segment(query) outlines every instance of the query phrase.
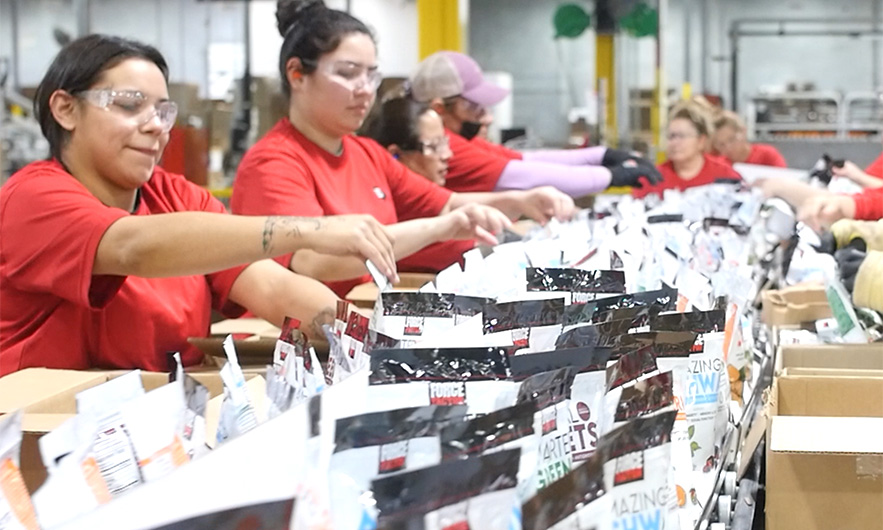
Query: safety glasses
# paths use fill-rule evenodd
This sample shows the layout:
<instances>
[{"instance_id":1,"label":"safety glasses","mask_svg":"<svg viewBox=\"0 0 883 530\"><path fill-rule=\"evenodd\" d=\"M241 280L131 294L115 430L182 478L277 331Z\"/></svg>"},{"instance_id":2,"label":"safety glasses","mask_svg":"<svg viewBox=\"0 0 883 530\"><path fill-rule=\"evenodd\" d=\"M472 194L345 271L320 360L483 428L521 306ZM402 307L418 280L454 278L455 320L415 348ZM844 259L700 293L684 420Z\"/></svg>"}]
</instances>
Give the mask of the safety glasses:
<instances>
[{"instance_id":1,"label":"safety glasses","mask_svg":"<svg viewBox=\"0 0 883 530\"><path fill-rule=\"evenodd\" d=\"M178 111L176 103L166 100L162 100L152 103L148 99L141 91L119 91L111 89L95 89L76 92L75 96L105 110L112 111L131 119L142 125L157 117L164 133L169 132L175 123Z\"/></svg>"}]
</instances>

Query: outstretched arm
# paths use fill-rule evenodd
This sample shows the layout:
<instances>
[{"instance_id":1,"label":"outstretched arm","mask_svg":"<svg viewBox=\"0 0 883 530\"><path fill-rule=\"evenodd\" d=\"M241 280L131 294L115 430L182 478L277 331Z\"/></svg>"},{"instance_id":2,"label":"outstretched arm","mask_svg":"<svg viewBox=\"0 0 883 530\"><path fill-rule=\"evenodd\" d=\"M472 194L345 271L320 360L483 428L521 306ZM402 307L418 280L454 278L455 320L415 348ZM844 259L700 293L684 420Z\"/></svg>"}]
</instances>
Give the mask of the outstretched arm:
<instances>
[{"instance_id":1,"label":"outstretched arm","mask_svg":"<svg viewBox=\"0 0 883 530\"><path fill-rule=\"evenodd\" d=\"M145 216L127 216L114 221L101 238L93 265L93 275L130 275L146 277L166 277L205 274L303 249L331 254L371 259L390 278L395 278L395 262L392 239L383 226L369 215L355 215L311 218L238 216L215 213L189 211Z\"/></svg>"}]
</instances>

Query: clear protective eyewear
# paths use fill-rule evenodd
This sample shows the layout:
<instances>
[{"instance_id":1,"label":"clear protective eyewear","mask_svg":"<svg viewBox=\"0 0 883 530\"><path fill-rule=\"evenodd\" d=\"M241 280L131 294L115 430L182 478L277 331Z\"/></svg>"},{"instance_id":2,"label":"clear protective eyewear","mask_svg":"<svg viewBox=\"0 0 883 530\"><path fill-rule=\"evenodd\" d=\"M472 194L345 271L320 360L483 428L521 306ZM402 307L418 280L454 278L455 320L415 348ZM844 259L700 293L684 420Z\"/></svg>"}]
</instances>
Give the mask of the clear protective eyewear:
<instances>
[{"instance_id":1,"label":"clear protective eyewear","mask_svg":"<svg viewBox=\"0 0 883 530\"><path fill-rule=\"evenodd\" d=\"M450 142L448 136L445 136L433 142L417 142L417 147L425 156L440 155L444 152L450 150Z\"/></svg>"},{"instance_id":2,"label":"clear protective eyewear","mask_svg":"<svg viewBox=\"0 0 883 530\"><path fill-rule=\"evenodd\" d=\"M139 91L118 91L110 89L97 89L77 92L75 96L87 101L100 108L107 110L115 109L119 113L136 120L140 126L157 117L164 133L170 131L175 123L178 111L177 103L167 100L162 100L151 104L143 93Z\"/></svg>"},{"instance_id":3,"label":"clear protective eyewear","mask_svg":"<svg viewBox=\"0 0 883 530\"><path fill-rule=\"evenodd\" d=\"M693 133L670 132L666 136L667 140L671 141L684 140L694 138L696 138L700 135Z\"/></svg>"},{"instance_id":4,"label":"clear protective eyewear","mask_svg":"<svg viewBox=\"0 0 883 530\"><path fill-rule=\"evenodd\" d=\"M322 63L304 59L300 59L303 64L314 67L333 80L354 91L367 87L372 92L376 91L380 85L383 77L377 66L368 66L363 64L350 61L338 61Z\"/></svg>"}]
</instances>

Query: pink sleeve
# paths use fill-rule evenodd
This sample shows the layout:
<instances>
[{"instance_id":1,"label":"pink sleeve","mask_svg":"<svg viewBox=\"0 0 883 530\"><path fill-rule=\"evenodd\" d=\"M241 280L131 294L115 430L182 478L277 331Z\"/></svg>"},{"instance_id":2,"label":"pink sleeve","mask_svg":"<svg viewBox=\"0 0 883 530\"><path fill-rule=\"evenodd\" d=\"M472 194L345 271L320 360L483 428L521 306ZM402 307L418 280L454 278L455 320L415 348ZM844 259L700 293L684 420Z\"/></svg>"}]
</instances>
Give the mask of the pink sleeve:
<instances>
[{"instance_id":1,"label":"pink sleeve","mask_svg":"<svg viewBox=\"0 0 883 530\"><path fill-rule=\"evenodd\" d=\"M604 190L610 185L611 175L609 170L601 166L577 166L539 162L511 160L506 165L496 185L496 190L515 189L529 189L540 186L552 186L573 197L578 197Z\"/></svg>"},{"instance_id":2,"label":"pink sleeve","mask_svg":"<svg viewBox=\"0 0 883 530\"><path fill-rule=\"evenodd\" d=\"M523 152L523 160L529 162L541 162L554 163L572 166L576 166L587 165L596 166L600 165L607 148L602 146L575 149L544 150Z\"/></svg>"}]
</instances>

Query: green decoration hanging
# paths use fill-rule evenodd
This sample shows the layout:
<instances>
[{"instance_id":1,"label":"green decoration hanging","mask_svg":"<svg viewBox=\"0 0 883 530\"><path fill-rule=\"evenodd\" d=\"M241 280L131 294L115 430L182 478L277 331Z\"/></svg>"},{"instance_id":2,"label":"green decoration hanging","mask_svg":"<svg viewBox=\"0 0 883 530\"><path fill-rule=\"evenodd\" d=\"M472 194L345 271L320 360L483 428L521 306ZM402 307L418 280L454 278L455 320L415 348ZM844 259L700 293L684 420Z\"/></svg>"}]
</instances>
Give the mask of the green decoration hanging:
<instances>
[{"instance_id":1,"label":"green decoration hanging","mask_svg":"<svg viewBox=\"0 0 883 530\"><path fill-rule=\"evenodd\" d=\"M563 37L570 38L575 38L581 35L585 30L591 26L591 17L580 5L574 4L562 4L557 8L553 18L553 22L555 30L555 38L559 38Z\"/></svg>"}]
</instances>

